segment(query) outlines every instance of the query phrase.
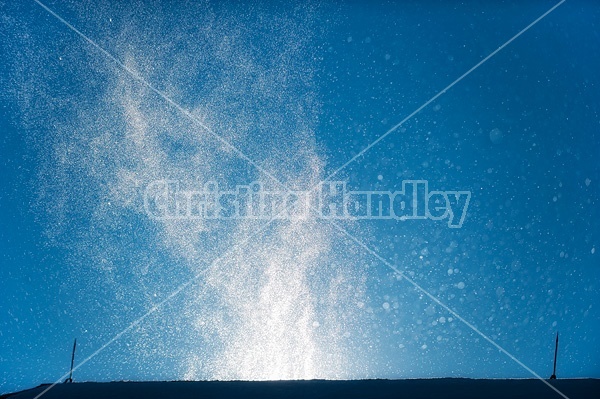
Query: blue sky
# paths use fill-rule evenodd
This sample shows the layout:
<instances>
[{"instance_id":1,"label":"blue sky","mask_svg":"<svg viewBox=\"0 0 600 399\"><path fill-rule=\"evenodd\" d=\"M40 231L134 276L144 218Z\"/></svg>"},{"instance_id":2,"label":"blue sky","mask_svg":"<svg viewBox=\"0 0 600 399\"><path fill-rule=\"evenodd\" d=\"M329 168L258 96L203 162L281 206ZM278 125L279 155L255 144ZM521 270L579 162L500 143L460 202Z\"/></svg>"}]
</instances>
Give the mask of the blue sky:
<instances>
[{"instance_id":1,"label":"blue sky","mask_svg":"<svg viewBox=\"0 0 600 399\"><path fill-rule=\"evenodd\" d=\"M443 221L419 220L340 221L348 236L325 220L276 221L254 236L264 220L164 221L151 219L143 208L144 189L155 180L172 179L193 190L210 180L229 188L257 181L276 188L268 173L292 188L306 189L325 178L552 7L554 2L455 3L437 2L262 3L251 7L239 2L124 4L109 2L50 2L46 5L120 62L120 66L34 2L2 5L2 80L0 232L2 294L0 301L0 391L7 392L58 379L68 370L72 338L78 337L77 359L82 361L196 275L196 280L76 371L76 380L243 379L296 378L533 377L530 373L390 269L395 267L540 376L551 375L554 333L561 332L558 374L563 377L599 377L598 311L600 238L599 197L599 6L591 1L567 1L334 176L353 190L400 191L403 180L427 180L432 190L470 190L471 199L463 227L451 230ZM263 171L236 154L238 150Z\"/></svg>"}]
</instances>

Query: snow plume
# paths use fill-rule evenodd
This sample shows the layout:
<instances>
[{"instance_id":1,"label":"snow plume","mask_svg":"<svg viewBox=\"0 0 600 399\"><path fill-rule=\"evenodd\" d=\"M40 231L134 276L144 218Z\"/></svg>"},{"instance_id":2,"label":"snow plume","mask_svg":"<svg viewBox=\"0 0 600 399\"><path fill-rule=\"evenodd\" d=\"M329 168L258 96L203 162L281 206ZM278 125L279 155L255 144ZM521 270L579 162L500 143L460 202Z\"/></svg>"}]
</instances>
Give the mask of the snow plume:
<instances>
[{"instance_id":1,"label":"snow plume","mask_svg":"<svg viewBox=\"0 0 600 399\"><path fill-rule=\"evenodd\" d=\"M81 61L71 60L69 80L87 82L81 93L66 94L69 119L54 129L43 172L52 179L40 191L53 228L50 235L64 242L80 261L95 265L101 272L79 273L79 280L104 275L101 294L109 309L123 309L114 303L125 303L131 311L137 304L149 308L199 272L202 277L171 303L128 338L142 358L150 353L173 357L179 366L173 379L267 379L350 378L349 338L358 326L357 303L362 303L364 280L353 254L342 255L340 234L326 222L312 219L275 221L259 234L248 239L266 221L153 220L143 208L143 189L160 179L175 180L188 189L198 189L207 181L217 181L222 188L259 181L267 187L281 189L280 185L254 167L212 134L221 136L291 189L309 189L325 176L325 162L314 139L320 105L313 84L315 50L310 43L316 9L299 5L291 12L268 11L257 6L240 13L201 4L172 11L149 10L138 4L122 19L110 19L109 28L93 24L94 18L108 20L104 7L86 15L82 28L133 72L192 114L192 120L146 85L92 47L72 50L84 53ZM121 312L114 328L132 321L136 312ZM164 333L156 320L163 317L179 325ZM93 292L96 283L86 282ZM107 327L88 325L88 329Z\"/></svg>"}]
</instances>

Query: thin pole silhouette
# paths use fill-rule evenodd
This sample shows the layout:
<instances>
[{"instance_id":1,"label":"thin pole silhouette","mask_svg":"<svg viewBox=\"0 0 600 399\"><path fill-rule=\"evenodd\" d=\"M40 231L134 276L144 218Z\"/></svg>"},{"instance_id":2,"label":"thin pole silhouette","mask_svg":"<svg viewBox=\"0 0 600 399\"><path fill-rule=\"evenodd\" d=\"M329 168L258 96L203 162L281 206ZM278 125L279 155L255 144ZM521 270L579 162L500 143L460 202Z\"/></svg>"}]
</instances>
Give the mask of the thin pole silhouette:
<instances>
[{"instance_id":1,"label":"thin pole silhouette","mask_svg":"<svg viewBox=\"0 0 600 399\"><path fill-rule=\"evenodd\" d=\"M550 378L551 379L556 379L556 370L557 356L559 337L558 333L557 331L556 338L555 348L554 363L553 373Z\"/></svg>"},{"instance_id":2,"label":"thin pole silhouette","mask_svg":"<svg viewBox=\"0 0 600 399\"><path fill-rule=\"evenodd\" d=\"M74 360L76 348L76 340L75 338L72 353L71 366L70 371L69 378L65 380L65 383L72 383L72 377L74 364Z\"/></svg>"}]
</instances>

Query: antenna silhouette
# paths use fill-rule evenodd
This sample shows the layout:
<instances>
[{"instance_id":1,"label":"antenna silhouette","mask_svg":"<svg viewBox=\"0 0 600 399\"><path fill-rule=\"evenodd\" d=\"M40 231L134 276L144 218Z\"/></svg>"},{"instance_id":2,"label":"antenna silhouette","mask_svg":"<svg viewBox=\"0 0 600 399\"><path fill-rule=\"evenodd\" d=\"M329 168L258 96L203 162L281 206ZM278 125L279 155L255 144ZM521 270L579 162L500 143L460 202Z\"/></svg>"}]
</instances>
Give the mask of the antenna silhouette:
<instances>
[{"instance_id":1,"label":"antenna silhouette","mask_svg":"<svg viewBox=\"0 0 600 399\"><path fill-rule=\"evenodd\" d=\"M558 333L557 331L556 338L555 348L554 363L553 373L550 378L551 379L556 379L556 368L557 356L559 337Z\"/></svg>"},{"instance_id":2,"label":"antenna silhouette","mask_svg":"<svg viewBox=\"0 0 600 399\"><path fill-rule=\"evenodd\" d=\"M73 382L72 377L73 372L74 360L76 348L76 339L75 337L72 353L71 365L69 377L63 382L67 383L71 383Z\"/></svg>"}]
</instances>

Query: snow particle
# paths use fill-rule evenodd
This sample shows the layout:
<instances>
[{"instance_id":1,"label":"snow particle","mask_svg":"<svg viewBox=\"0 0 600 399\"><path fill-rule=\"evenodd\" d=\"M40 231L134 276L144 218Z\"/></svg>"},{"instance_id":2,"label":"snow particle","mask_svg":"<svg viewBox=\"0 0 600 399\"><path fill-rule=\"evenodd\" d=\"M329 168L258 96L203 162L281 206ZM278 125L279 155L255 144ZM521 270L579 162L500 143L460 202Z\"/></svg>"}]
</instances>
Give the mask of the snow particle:
<instances>
[{"instance_id":1,"label":"snow particle","mask_svg":"<svg viewBox=\"0 0 600 399\"><path fill-rule=\"evenodd\" d=\"M457 287L457 288L462 290L463 289L465 288L465 284L464 282L460 282L456 285Z\"/></svg>"},{"instance_id":2,"label":"snow particle","mask_svg":"<svg viewBox=\"0 0 600 399\"><path fill-rule=\"evenodd\" d=\"M500 129L496 128L495 128L490 131L489 136L492 143L497 144L503 141L503 133Z\"/></svg>"}]
</instances>

